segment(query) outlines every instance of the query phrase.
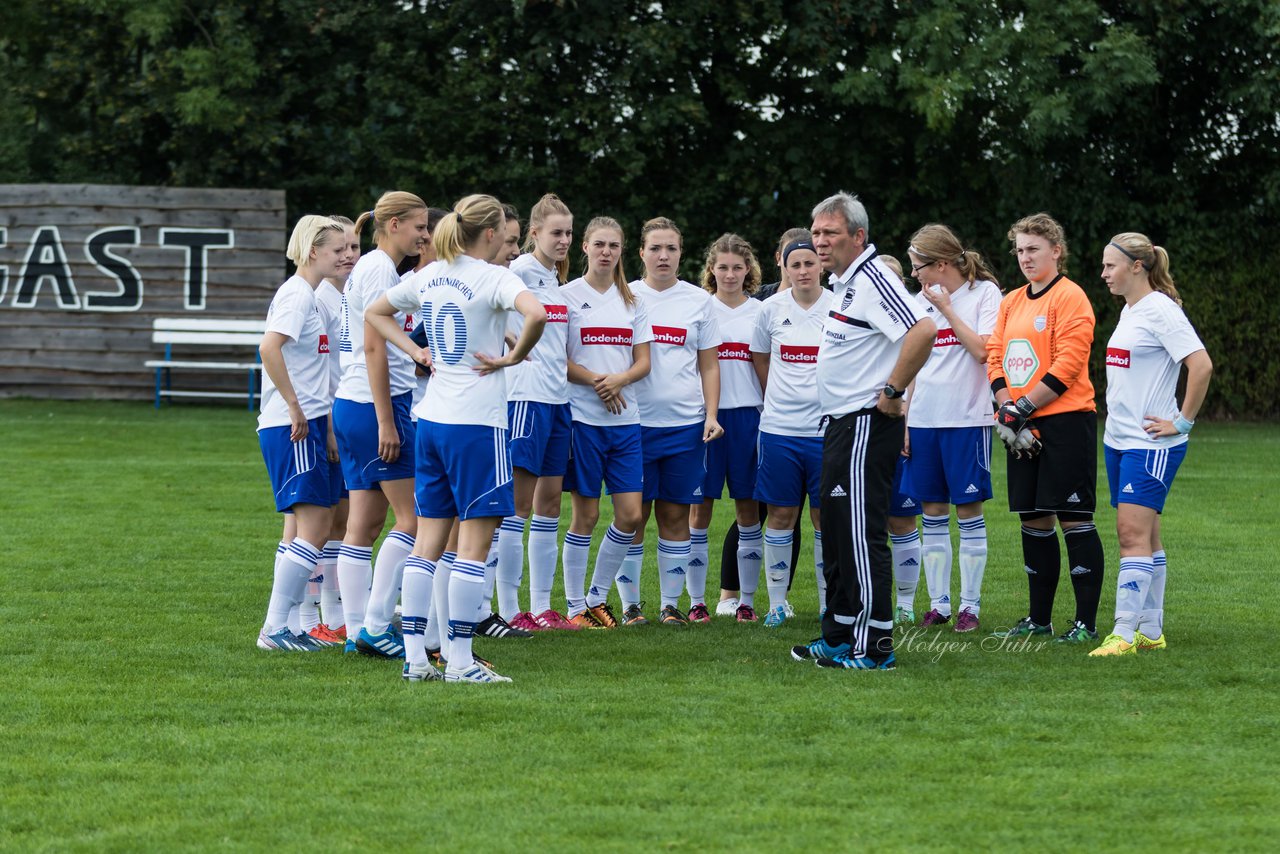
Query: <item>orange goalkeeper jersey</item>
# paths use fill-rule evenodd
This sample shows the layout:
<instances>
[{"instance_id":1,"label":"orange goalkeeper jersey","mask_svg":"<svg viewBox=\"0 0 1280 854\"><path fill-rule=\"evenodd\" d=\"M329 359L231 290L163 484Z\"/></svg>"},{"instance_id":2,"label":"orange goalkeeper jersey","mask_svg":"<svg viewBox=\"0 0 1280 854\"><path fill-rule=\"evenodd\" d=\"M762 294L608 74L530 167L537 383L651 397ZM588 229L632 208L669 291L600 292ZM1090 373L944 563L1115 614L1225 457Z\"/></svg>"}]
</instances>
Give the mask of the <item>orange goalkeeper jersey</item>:
<instances>
[{"instance_id":1,"label":"orange goalkeeper jersey","mask_svg":"<svg viewBox=\"0 0 1280 854\"><path fill-rule=\"evenodd\" d=\"M1095 317L1088 297L1076 283L1060 275L1038 294L1032 294L1028 285L1010 293L1001 302L994 332L988 339L988 375L993 391L1005 386L1015 401L1042 381L1060 396L1036 411L1037 416L1077 411L1096 411L1095 392L1088 373L1088 362L1094 335Z\"/></svg>"}]
</instances>

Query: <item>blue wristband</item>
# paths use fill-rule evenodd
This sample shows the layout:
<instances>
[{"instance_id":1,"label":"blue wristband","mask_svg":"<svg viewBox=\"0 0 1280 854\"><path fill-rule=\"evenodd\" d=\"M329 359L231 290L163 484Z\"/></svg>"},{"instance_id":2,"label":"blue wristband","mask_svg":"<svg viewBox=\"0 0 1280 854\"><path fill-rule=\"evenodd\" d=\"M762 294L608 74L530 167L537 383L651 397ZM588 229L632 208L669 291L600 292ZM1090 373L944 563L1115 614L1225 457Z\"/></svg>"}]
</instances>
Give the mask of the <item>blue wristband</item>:
<instances>
[{"instance_id":1,"label":"blue wristband","mask_svg":"<svg viewBox=\"0 0 1280 854\"><path fill-rule=\"evenodd\" d=\"M1195 422L1187 419L1180 413L1173 419L1173 425L1179 434L1188 434L1191 430Z\"/></svg>"}]
</instances>

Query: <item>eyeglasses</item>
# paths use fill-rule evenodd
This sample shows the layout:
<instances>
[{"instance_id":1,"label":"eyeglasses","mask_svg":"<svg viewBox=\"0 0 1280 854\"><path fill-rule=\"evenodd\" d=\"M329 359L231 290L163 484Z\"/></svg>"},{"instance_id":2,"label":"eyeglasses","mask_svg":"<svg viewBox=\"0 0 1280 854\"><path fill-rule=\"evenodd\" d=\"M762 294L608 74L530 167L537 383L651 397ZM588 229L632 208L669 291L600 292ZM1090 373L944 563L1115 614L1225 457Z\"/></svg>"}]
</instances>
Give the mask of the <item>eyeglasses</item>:
<instances>
[{"instance_id":1,"label":"eyeglasses","mask_svg":"<svg viewBox=\"0 0 1280 854\"><path fill-rule=\"evenodd\" d=\"M934 260L929 262L917 265L911 265L911 272L912 276L916 276L920 271L936 263Z\"/></svg>"}]
</instances>

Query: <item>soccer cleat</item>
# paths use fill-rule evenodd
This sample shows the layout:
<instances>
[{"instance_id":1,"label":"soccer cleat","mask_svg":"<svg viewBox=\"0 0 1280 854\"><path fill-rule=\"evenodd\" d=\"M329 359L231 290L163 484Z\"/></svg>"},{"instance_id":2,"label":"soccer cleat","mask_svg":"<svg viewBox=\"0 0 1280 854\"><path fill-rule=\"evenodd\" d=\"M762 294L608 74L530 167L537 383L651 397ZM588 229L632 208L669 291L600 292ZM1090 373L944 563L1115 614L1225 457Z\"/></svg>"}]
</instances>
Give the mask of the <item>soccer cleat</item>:
<instances>
[{"instance_id":1,"label":"soccer cleat","mask_svg":"<svg viewBox=\"0 0 1280 854\"><path fill-rule=\"evenodd\" d=\"M627 627L648 625L648 621L643 612L643 602L625 607L622 619L622 626Z\"/></svg>"},{"instance_id":2,"label":"soccer cleat","mask_svg":"<svg viewBox=\"0 0 1280 854\"><path fill-rule=\"evenodd\" d=\"M786 618L795 618L795 612L794 608L788 599L784 599L782 606L781 606L784 612Z\"/></svg>"},{"instance_id":3,"label":"soccer cleat","mask_svg":"<svg viewBox=\"0 0 1280 854\"><path fill-rule=\"evenodd\" d=\"M519 612L508 624L513 628L529 632L542 631L549 628L539 623L536 616L530 612Z\"/></svg>"},{"instance_id":4,"label":"soccer cleat","mask_svg":"<svg viewBox=\"0 0 1280 854\"><path fill-rule=\"evenodd\" d=\"M806 661L811 660L816 661L826 658L833 659L839 655L848 653L851 648L849 644L830 645L822 638L818 638L805 645L793 646L791 652L792 658L797 661Z\"/></svg>"},{"instance_id":5,"label":"soccer cleat","mask_svg":"<svg viewBox=\"0 0 1280 854\"><path fill-rule=\"evenodd\" d=\"M1097 657L1131 655L1136 655L1138 651L1137 643L1125 641L1120 635L1114 633L1107 636L1100 645L1089 653L1089 657Z\"/></svg>"},{"instance_id":6,"label":"soccer cleat","mask_svg":"<svg viewBox=\"0 0 1280 854\"><path fill-rule=\"evenodd\" d=\"M580 627L575 624L562 614L552 609L549 609L535 616L534 619L541 625L544 630L578 630Z\"/></svg>"},{"instance_id":7,"label":"soccer cleat","mask_svg":"<svg viewBox=\"0 0 1280 854\"><path fill-rule=\"evenodd\" d=\"M1145 652L1146 651L1165 650L1167 647L1167 642L1163 633L1159 636L1153 639L1146 636L1140 631L1135 633L1135 642L1138 650Z\"/></svg>"},{"instance_id":8,"label":"soccer cleat","mask_svg":"<svg viewBox=\"0 0 1280 854\"><path fill-rule=\"evenodd\" d=\"M261 630L256 643L257 647L264 650L295 651L313 651L313 647L299 643L296 636L286 627L274 633L268 634L265 629Z\"/></svg>"},{"instance_id":9,"label":"soccer cleat","mask_svg":"<svg viewBox=\"0 0 1280 854\"><path fill-rule=\"evenodd\" d=\"M979 620L977 616L967 609L962 609L958 616L953 630L958 633L964 633L976 630L979 626Z\"/></svg>"},{"instance_id":10,"label":"soccer cleat","mask_svg":"<svg viewBox=\"0 0 1280 854\"><path fill-rule=\"evenodd\" d=\"M1090 630L1080 621L1075 621L1072 627L1056 638L1057 643L1072 644L1078 644L1090 641L1097 640L1099 636L1097 632Z\"/></svg>"},{"instance_id":11,"label":"soccer cleat","mask_svg":"<svg viewBox=\"0 0 1280 854\"><path fill-rule=\"evenodd\" d=\"M688 614L688 620L692 623L708 623L712 620L710 614L705 604L701 603L692 606Z\"/></svg>"},{"instance_id":12,"label":"soccer cleat","mask_svg":"<svg viewBox=\"0 0 1280 854\"><path fill-rule=\"evenodd\" d=\"M573 624L575 628L580 630L587 629L600 629L604 627L591 616L589 611L570 617L569 622Z\"/></svg>"},{"instance_id":13,"label":"soccer cleat","mask_svg":"<svg viewBox=\"0 0 1280 854\"><path fill-rule=\"evenodd\" d=\"M326 647L331 647L345 642L345 637L340 636L323 624L319 624L307 633L310 638L315 642Z\"/></svg>"},{"instance_id":14,"label":"soccer cleat","mask_svg":"<svg viewBox=\"0 0 1280 854\"><path fill-rule=\"evenodd\" d=\"M913 609L905 608L899 605L896 609L894 621L895 625L911 625L915 623L916 617Z\"/></svg>"},{"instance_id":15,"label":"soccer cleat","mask_svg":"<svg viewBox=\"0 0 1280 854\"><path fill-rule=\"evenodd\" d=\"M321 627L327 629L328 631L344 641L347 639L347 634L345 625L333 626L321 623Z\"/></svg>"},{"instance_id":16,"label":"soccer cleat","mask_svg":"<svg viewBox=\"0 0 1280 854\"><path fill-rule=\"evenodd\" d=\"M763 622L764 626L770 628L774 628L783 624L787 618L784 606L780 605L770 609L767 613Z\"/></svg>"},{"instance_id":17,"label":"soccer cleat","mask_svg":"<svg viewBox=\"0 0 1280 854\"><path fill-rule=\"evenodd\" d=\"M619 623L607 602L596 606L588 608L588 612L599 628L612 629L619 627Z\"/></svg>"},{"instance_id":18,"label":"soccer cleat","mask_svg":"<svg viewBox=\"0 0 1280 854\"><path fill-rule=\"evenodd\" d=\"M402 672L402 678L406 681L414 682L427 681L443 681L443 673L429 662L419 665L414 665L406 662Z\"/></svg>"},{"instance_id":19,"label":"soccer cleat","mask_svg":"<svg viewBox=\"0 0 1280 854\"><path fill-rule=\"evenodd\" d=\"M659 620L660 624L666 626L673 626L680 627L687 626L689 622L688 618L674 606L665 606L660 610Z\"/></svg>"},{"instance_id":20,"label":"soccer cleat","mask_svg":"<svg viewBox=\"0 0 1280 854\"><path fill-rule=\"evenodd\" d=\"M853 657L847 651L832 657L819 658L815 663L821 667L843 669L874 670L891 670L896 669L896 661L893 652L884 660L878 661L865 656Z\"/></svg>"},{"instance_id":21,"label":"soccer cleat","mask_svg":"<svg viewBox=\"0 0 1280 854\"><path fill-rule=\"evenodd\" d=\"M443 672L447 665L447 659L444 658L440 649L428 649L427 654L429 661L438 669ZM473 660L482 666L492 669L493 666L491 662L472 652Z\"/></svg>"},{"instance_id":22,"label":"soccer cleat","mask_svg":"<svg viewBox=\"0 0 1280 854\"><path fill-rule=\"evenodd\" d=\"M475 664L464 670L459 671L451 669L446 670L443 677L445 682L456 683L491 684L513 682L510 678L498 674L490 668L485 666L477 659Z\"/></svg>"},{"instance_id":23,"label":"soccer cleat","mask_svg":"<svg viewBox=\"0 0 1280 854\"><path fill-rule=\"evenodd\" d=\"M750 622L758 622L758 618L752 606L744 603L739 605L735 614L737 622L741 623Z\"/></svg>"},{"instance_id":24,"label":"soccer cleat","mask_svg":"<svg viewBox=\"0 0 1280 854\"><path fill-rule=\"evenodd\" d=\"M389 630L377 635L371 635L366 628L362 628L357 636L355 644L359 653L377 658L400 659L404 657L404 649L402 637Z\"/></svg>"},{"instance_id":25,"label":"soccer cleat","mask_svg":"<svg viewBox=\"0 0 1280 854\"><path fill-rule=\"evenodd\" d=\"M305 651L313 652L328 648L329 644L324 644L314 639L307 634L303 633L298 633L293 635L295 642Z\"/></svg>"},{"instance_id":26,"label":"soccer cleat","mask_svg":"<svg viewBox=\"0 0 1280 854\"><path fill-rule=\"evenodd\" d=\"M936 609L931 609L924 617L921 622L921 626L926 628L947 623L951 618L951 614L943 615Z\"/></svg>"},{"instance_id":27,"label":"soccer cleat","mask_svg":"<svg viewBox=\"0 0 1280 854\"><path fill-rule=\"evenodd\" d=\"M483 636L495 638L532 638L532 632L522 629L516 628L511 625L497 613L491 613L488 617L476 625L474 632L476 636Z\"/></svg>"},{"instance_id":28,"label":"soccer cleat","mask_svg":"<svg viewBox=\"0 0 1280 854\"><path fill-rule=\"evenodd\" d=\"M344 643L344 648L343 650L344 654L353 654L357 653L356 645L354 640L350 638L347 638Z\"/></svg>"},{"instance_id":29,"label":"soccer cleat","mask_svg":"<svg viewBox=\"0 0 1280 854\"><path fill-rule=\"evenodd\" d=\"M738 598L721 599L717 604L715 612L716 616L731 616L735 615L740 603Z\"/></svg>"},{"instance_id":30,"label":"soccer cleat","mask_svg":"<svg viewBox=\"0 0 1280 854\"><path fill-rule=\"evenodd\" d=\"M1025 617L1016 624L1010 628L994 632L991 637L1013 639L1041 635L1052 635L1053 631L1052 624L1044 625L1038 625L1031 621L1029 617Z\"/></svg>"}]
</instances>

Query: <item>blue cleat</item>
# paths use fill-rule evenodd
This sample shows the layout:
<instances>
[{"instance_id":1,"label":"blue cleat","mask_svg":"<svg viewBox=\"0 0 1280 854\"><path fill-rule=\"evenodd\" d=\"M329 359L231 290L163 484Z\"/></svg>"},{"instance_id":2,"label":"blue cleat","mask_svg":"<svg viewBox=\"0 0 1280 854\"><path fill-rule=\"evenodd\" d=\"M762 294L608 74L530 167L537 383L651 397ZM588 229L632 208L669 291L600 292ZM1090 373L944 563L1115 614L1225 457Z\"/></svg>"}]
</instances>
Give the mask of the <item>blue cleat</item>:
<instances>
[{"instance_id":1,"label":"blue cleat","mask_svg":"<svg viewBox=\"0 0 1280 854\"><path fill-rule=\"evenodd\" d=\"M389 630L377 635L370 635L366 629L362 627L355 642L356 649L359 653L373 657L391 659L403 659L405 655L402 637Z\"/></svg>"},{"instance_id":2,"label":"blue cleat","mask_svg":"<svg viewBox=\"0 0 1280 854\"><path fill-rule=\"evenodd\" d=\"M819 638L806 645L794 646L791 651L792 658L797 661L819 660L825 658L833 658L839 655L848 653L852 647L846 643L835 645L828 644L823 638Z\"/></svg>"},{"instance_id":3,"label":"blue cleat","mask_svg":"<svg viewBox=\"0 0 1280 854\"><path fill-rule=\"evenodd\" d=\"M770 609L764 618L763 625L768 628L774 628L783 624L787 618L786 612L783 606L779 605Z\"/></svg>"},{"instance_id":4,"label":"blue cleat","mask_svg":"<svg viewBox=\"0 0 1280 854\"><path fill-rule=\"evenodd\" d=\"M256 643L257 647L264 650L295 651L314 651L315 647L307 643L302 642L286 627L274 633L268 635L265 629L261 631Z\"/></svg>"},{"instance_id":5,"label":"blue cleat","mask_svg":"<svg viewBox=\"0 0 1280 854\"><path fill-rule=\"evenodd\" d=\"M846 651L829 658L821 658L816 661L817 666L840 669L879 670L891 670L896 668L895 656L892 652L886 659L879 661L866 656L853 657Z\"/></svg>"}]
</instances>

